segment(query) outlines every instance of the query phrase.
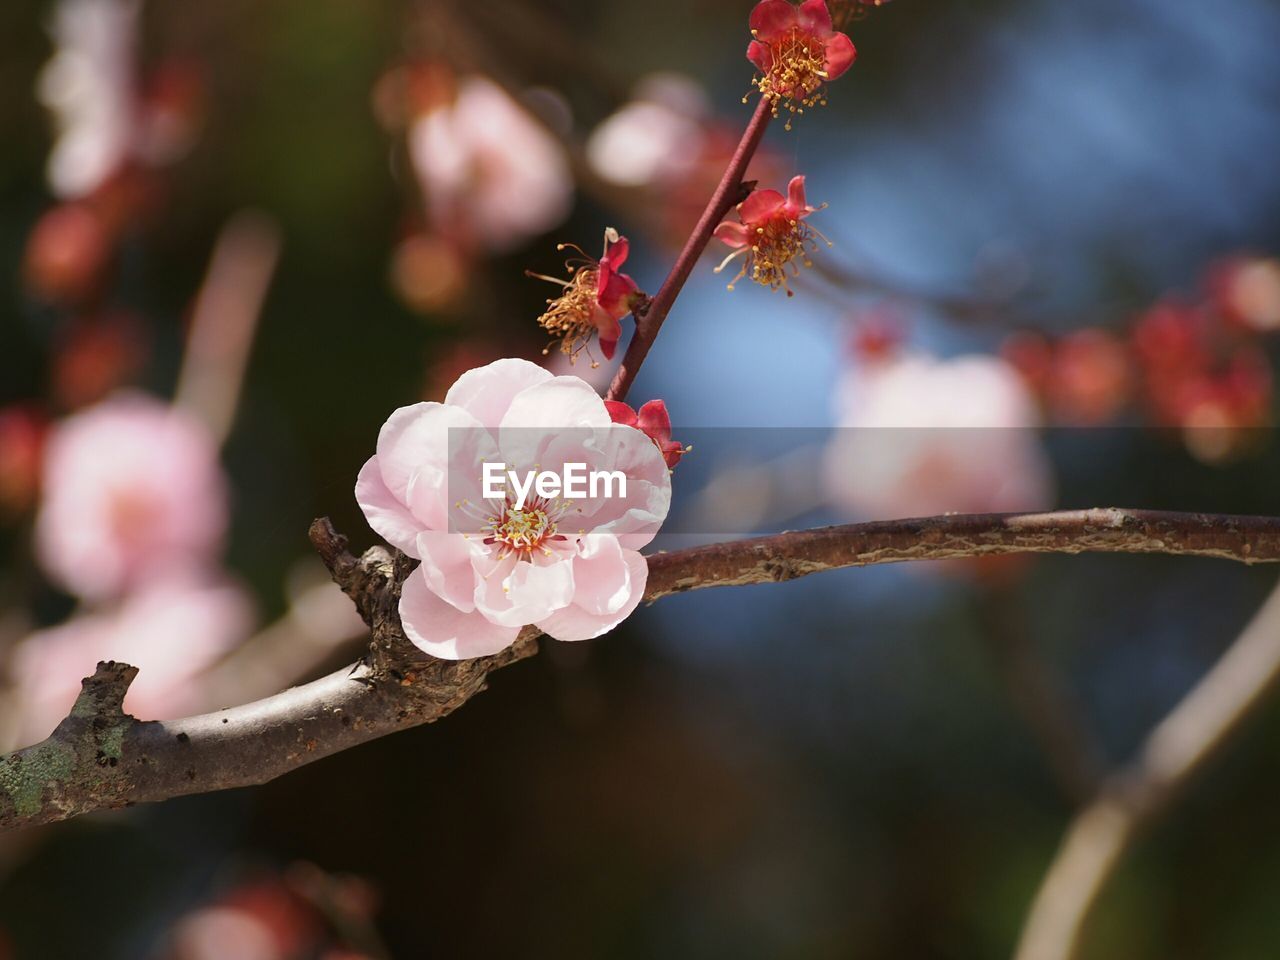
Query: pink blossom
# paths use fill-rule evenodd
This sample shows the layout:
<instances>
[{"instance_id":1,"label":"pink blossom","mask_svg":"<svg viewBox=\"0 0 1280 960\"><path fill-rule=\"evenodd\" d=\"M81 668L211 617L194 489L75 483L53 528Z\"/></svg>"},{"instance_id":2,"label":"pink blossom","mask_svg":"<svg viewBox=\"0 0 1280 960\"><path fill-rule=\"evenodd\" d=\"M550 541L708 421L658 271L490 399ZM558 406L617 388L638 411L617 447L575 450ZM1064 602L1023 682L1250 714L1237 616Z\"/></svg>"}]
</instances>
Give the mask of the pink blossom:
<instances>
[{"instance_id":1,"label":"pink blossom","mask_svg":"<svg viewBox=\"0 0 1280 960\"><path fill-rule=\"evenodd\" d=\"M46 449L41 503L36 526L36 553L47 574L70 592L89 599L107 598L154 580L189 574L207 568L220 548L227 525L227 491L215 444L201 422L140 393L118 394L57 424L51 432Z\"/></svg>"},{"instance_id":2,"label":"pink blossom","mask_svg":"<svg viewBox=\"0 0 1280 960\"><path fill-rule=\"evenodd\" d=\"M590 135L585 148L588 161L597 174L615 184L630 187L659 187L690 176L697 166L707 135L704 124L709 112L704 94L696 83L680 75L659 73L645 78L638 87L632 100L602 122Z\"/></svg>"},{"instance_id":3,"label":"pink blossom","mask_svg":"<svg viewBox=\"0 0 1280 960\"><path fill-rule=\"evenodd\" d=\"M1039 424L1036 401L1015 369L1001 358L974 355L945 360L919 355L909 355L851 371L837 392L838 427L825 455L825 485L831 503L860 517L887 519L935 515L950 512L973 513L1041 510L1052 504L1051 471L1036 430Z\"/></svg>"},{"instance_id":4,"label":"pink blossom","mask_svg":"<svg viewBox=\"0 0 1280 960\"><path fill-rule=\"evenodd\" d=\"M558 640L582 640L602 635L627 617L641 601L647 577L647 561L636 551L651 541L668 512L670 497L669 471L657 448L641 432L613 424L601 398L579 377L557 377L527 361L506 358L463 374L447 393L444 403L421 403L395 410L380 432L376 453L360 471L355 496L374 530L421 564L404 583L399 613L407 636L426 653L445 659L464 659L496 653L512 643L522 627L531 623ZM510 494L498 500L484 498L481 480L485 461L524 471L534 467L561 472L565 463L585 463L589 470L622 470L627 477L626 496L577 500L533 498L518 510Z\"/></svg>"},{"instance_id":5,"label":"pink blossom","mask_svg":"<svg viewBox=\"0 0 1280 960\"><path fill-rule=\"evenodd\" d=\"M198 681L199 674L247 637L253 626L252 605L243 589L229 582L168 582L145 588L106 612L79 615L61 625L33 633L20 642L13 655L12 672L22 725L16 738L28 744L46 737L70 709L80 689L82 679L92 674L98 660L118 660L140 668L124 702L124 709L143 719L172 719L206 708Z\"/></svg>"},{"instance_id":6,"label":"pink blossom","mask_svg":"<svg viewBox=\"0 0 1280 960\"><path fill-rule=\"evenodd\" d=\"M53 193L61 198L79 198L93 192L118 170L130 153L136 119L134 115L133 55L139 7L139 0L59 0L50 28L56 51L39 76L37 87L38 98L53 112L58 135L49 159L47 174Z\"/></svg>"},{"instance_id":7,"label":"pink blossom","mask_svg":"<svg viewBox=\"0 0 1280 960\"><path fill-rule=\"evenodd\" d=\"M657 446L669 468L674 468L687 451L686 447L671 438L672 430L670 417L664 401L657 399L646 402L637 412L625 402L606 400L605 405L614 423L633 427L644 433Z\"/></svg>"},{"instance_id":8,"label":"pink blossom","mask_svg":"<svg viewBox=\"0 0 1280 960\"><path fill-rule=\"evenodd\" d=\"M493 82L478 76L461 80L454 100L431 108L417 117L408 131L408 144L411 161L423 188L435 228L444 235L472 238L493 252L505 252L557 225L568 215L572 198L572 180L565 158L554 138Z\"/></svg>"}]
</instances>

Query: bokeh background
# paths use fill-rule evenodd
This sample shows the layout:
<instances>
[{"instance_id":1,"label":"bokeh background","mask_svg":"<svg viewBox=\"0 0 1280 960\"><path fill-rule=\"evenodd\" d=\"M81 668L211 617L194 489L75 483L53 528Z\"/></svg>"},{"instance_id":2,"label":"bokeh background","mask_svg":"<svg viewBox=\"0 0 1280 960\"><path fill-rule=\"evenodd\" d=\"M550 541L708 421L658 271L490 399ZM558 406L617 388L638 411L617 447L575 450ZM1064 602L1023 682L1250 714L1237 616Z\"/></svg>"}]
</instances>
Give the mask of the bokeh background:
<instances>
[{"instance_id":1,"label":"bokeh background","mask_svg":"<svg viewBox=\"0 0 1280 960\"><path fill-rule=\"evenodd\" d=\"M307 551L307 524L326 513L360 547L375 542L351 496L355 476L394 407L442 394L459 372L502 356L528 356L606 383L586 354L571 369L534 322L555 289L523 272L560 273L559 240L595 251L607 224L632 237L631 275L654 291L747 119L746 1L225 2L209 6L62 0L0 8L0 246L7 292L0 305L0 729L8 747L46 735L97 658L132 657L156 678L138 712L164 716L245 701L337 667L359 652L359 630ZM966 958L1007 956L1079 796L1079 767L1042 747L1018 690L1045 681L1099 767L1121 764L1226 648L1268 591L1275 574L1205 559L1058 557L942 570L879 568L667 599L598 642L546 645L453 717L326 760L259 789L171 802L0 838L0 958L167 957L669 956ZM935 512L1114 505L1276 514L1280 476L1271 381L1280 317L1280 74L1276 2L895 0L850 23L859 61L789 133L775 123L751 174L771 186L804 172L824 243L790 298L698 268L631 394L665 399L679 428L765 428L755 460L692 452L675 472L676 495L713 510L717 482L734 483L760 526ZM1107 889L1088 933L1088 957L1247 960L1280 954L1279 707L1268 707L1140 844ZM176 513L208 518L199 571L158 596L139 573L105 586L66 566L79 521L42 520L61 495L89 503L132 451L181 445L145 431L171 400L220 466L186 467L226 475L225 537L218 491L188 494ZM823 447L813 428L931 428ZM49 454L87 416L105 425L74 461ZM966 462L964 428L995 426L1008 438ZM118 540L155 505L146 496L110 515Z\"/></svg>"}]
</instances>

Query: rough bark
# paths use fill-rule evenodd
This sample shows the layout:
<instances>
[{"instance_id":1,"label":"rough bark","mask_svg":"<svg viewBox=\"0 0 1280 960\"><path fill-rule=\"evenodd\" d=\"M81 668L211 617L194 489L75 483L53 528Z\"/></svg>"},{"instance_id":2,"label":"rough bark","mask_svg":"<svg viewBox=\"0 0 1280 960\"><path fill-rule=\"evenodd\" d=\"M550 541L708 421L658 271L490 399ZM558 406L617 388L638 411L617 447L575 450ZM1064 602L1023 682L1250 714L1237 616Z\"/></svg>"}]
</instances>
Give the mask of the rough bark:
<instances>
[{"instance_id":1,"label":"rough bark","mask_svg":"<svg viewBox=\"0 0 1280 960\"><path fill-rule=\"evenodd\" d=\"M324 518L311 525L312 544L371 629L370 645L361 661L311 683L242 706L174 721L143 721L122 713L122 701L137 669L126 664L102 663L87 680L70 714L47 740L0 759L0 831L66 819L90 811L263 783L307 763L395 731L441 718L484 689L491 671L536 654L538 631L526 628L513 646L495 656L460 662L432 660L405 639L398 615L400 588L414 561L377 546L357 559L346 550L347 542ZM1227 558L1247 563L1280 561L1280 519L1116 510L1091 510L1053 514L949 516L831 527L700 547L651 557L647 600L706 587L782 581L840 567L1021 552L1084 552L1159 553Z\"/></svg>"}]
</instances>

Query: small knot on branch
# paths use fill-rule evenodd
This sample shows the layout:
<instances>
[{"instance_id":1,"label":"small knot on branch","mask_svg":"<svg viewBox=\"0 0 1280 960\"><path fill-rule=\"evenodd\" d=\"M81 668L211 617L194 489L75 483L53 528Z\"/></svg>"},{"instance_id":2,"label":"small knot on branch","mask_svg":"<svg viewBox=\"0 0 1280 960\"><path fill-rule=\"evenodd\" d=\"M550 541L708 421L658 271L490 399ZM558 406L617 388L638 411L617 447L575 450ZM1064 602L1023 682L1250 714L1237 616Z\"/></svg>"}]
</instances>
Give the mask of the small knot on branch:
<instances>
[{"instance_id":1,"label":"small knot on branch","mask_svg":"<svg viewBox=\"0 0 1280 960\"><path fill-rule=\"evenodd\" d=\"M341 585L349 578L357 563L356 558L347 550L348 538L338 533L328 517L321 517L312 521L308 533L310 541L335 580Z\"/></svg>"},{"instance_id":2,"label":"small knot on branch","mask_svg":"<svg viewBox=\"0 0 1280 960\"><path fill-rule=\"evenodd\" d=\"M104 661L98 663L93 675L82 679L82 688L67 719L109 718L116 719L124 716L123 701L131 684L139 672L137 667L122 662Z\"/></svg>"}]
</instances>

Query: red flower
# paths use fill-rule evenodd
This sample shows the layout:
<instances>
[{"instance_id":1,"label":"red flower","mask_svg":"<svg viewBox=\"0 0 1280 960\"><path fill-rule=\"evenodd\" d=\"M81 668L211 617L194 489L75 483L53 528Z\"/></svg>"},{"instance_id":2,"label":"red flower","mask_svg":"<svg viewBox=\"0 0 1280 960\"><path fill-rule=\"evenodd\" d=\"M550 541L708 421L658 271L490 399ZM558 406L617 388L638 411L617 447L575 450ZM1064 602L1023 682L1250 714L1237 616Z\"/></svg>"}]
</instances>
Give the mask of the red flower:
<instances>
[{"instance_id":1,"label":"red flower","mask_svg":"<svg viewBox=\"0 0 1280 960\"><path fill-rule=\"evenodd\" d=\"M669 468L674 468L684 454L690 449L671 439L671 421L663 400L652 400L644 404L637 412L624 402L605 400L605 405L614 423L638 428L651 439L661 452Z\"/></svg>"},{"instance_id":2,"label":"red flower","mask_svg":"<svg viewBox=\"0 0 1280 960\"><path fill-rule=\"evenodd\" d=\"M835 30L826 0L807 0L798 7L785 0L761 0L752 11L749 20L753 38L747 49L747 57L760 71L762 76L753 81L763 97L772 101L776 117L780 101L793 113L803 112L803 108L825 103L824 85L845 73L856 59L856 49L848 36Z\"/></svg>"},{"instance_id":3,"label":"red flower","mask_svg":"<svg viewBox=\"0 0 1280 960\"><path fill-rule=\"evenodd\" d=\"M562 285L564 290L560 297L548 300L549 308L539 319L539 324L559 340L561 351L573 359L584 348L592 333L598 333L602 352L607 360L613 358L621 332L620 320L634 309L644 298L633 279L619 270L629 256L629 241L612 228L605 230L605 254L597 261L574 245L562 243L557 249L572 249L581 254L582 260L571 260L565 264L572 276L568 281L536 274L529 275Z\"/></svg>"},{"instance_id":4,"label":"red flower","mask_svg":"<svg viewBox=\"0 0 1280 960\"><path fill-rule=\"evenodd\" d=\"M819 232L804 222L805 218L820 209L807 205L804 176L796 176L790 181L786 198L776 190L756 190L738 208L739 224L727 221L716 227L715 236L736 250L715 269L720 273L735 257L744 257L742 267L729 286L730 291L739 279L749 274L753 281L772 289L785 288L789 297L792 293L788 283L788 265L792 275L798 274L797 259L806 266L813 266L808 253L816 248L815 235L831 245Z\"/></svg>"}]
</instances>

